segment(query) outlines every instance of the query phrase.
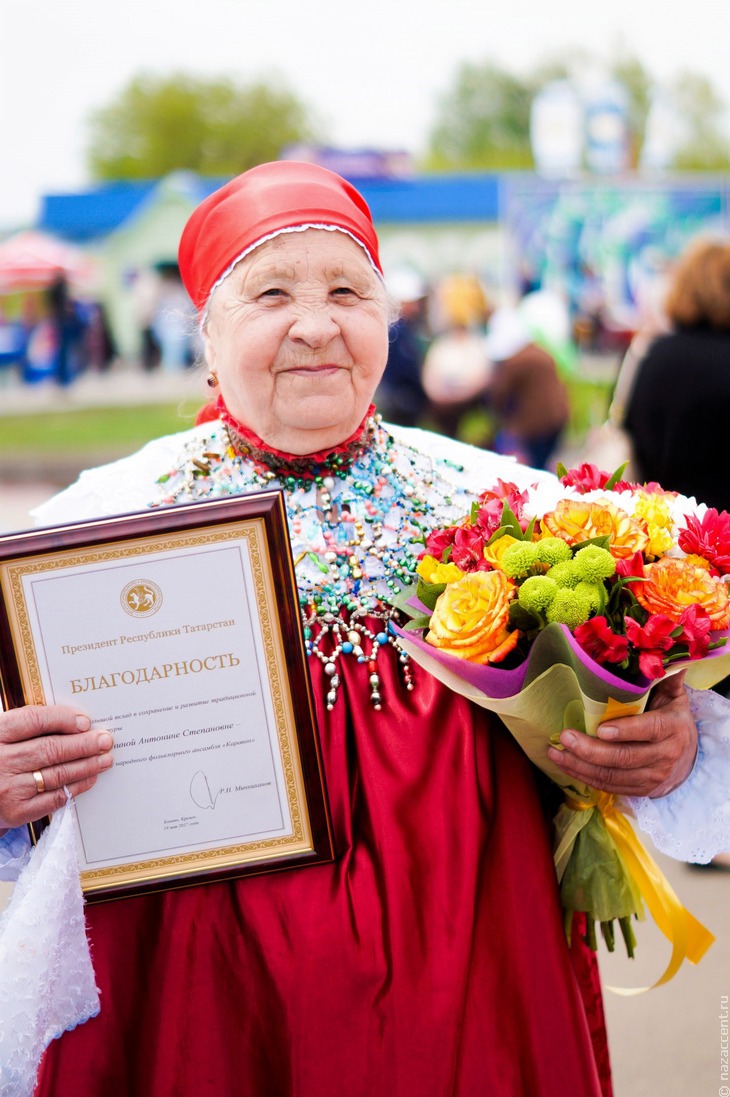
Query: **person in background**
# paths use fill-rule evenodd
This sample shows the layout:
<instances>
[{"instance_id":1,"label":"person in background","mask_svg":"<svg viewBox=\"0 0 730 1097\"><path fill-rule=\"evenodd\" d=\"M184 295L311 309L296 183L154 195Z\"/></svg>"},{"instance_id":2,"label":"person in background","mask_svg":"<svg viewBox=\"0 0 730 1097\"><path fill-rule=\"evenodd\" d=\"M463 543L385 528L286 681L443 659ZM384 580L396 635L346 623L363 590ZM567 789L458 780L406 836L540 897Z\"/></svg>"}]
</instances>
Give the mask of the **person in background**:
<instances>
[{"instance_id":1,"label":"person in background","mask_svg":"<svg viewBox=\"0 0 730 1097\"><path fill-rule=\"evenodd\" d=\"M400 308L400 315L389 331L388 357L384 374L376 395L377 406L387 421L404 426L416 426L422 420L428 401L422 385L421 375L426 342L425 327L425 306L429 290L420 276L409 268L402 268L392 273L387 279L388 290Z\"/></svg>"},{"instance_id":2,"label":"person in background","mask_svg":"<svg viewBox=\"0 0 730 1097\"><path fill-rule=\"evenodd\" d=\"M514 455L530 466L543 469L547 467L568 422L570 409L567 388L558 373L555 361L551 355L534 341L528 327L516 308L503 307L496 310L490 316L484 345L485 353L493 364L486 395L489 406L496 419L496 432L494 446L497 452Z\"/></svg>"},{"instance_id":3,"label":"person in background","mask_svg":"<svg viewBox=\"0 0 730 1097\"><path fill-rule=\"evenodd\" d=\"M454 274L445 278L437 285L433 298L433 326L438 333L427 350L424 361L422 379L424 389L429 400L429 417L438 431L452 438L459 438L465 416L483 408L485 389L489 381L491 366L483 345L484 328L488 312L486 296L478 278L469 274Z\"/></svg>"},{"instance_id":4,"label":"person in background","mask_svg":"<svg viewBox=\"0 0 730 1097\"><path fill-rule=\"evenodd\" d=\"M58 384L63 387L69 386L78 374L84 371L87 364L84 339L85 333L85 325L78 306L70 294L67 281L63 273L59 275L48 288L46 295L49 325L53 334L54 354L54 376Z\"/></svg>"},{"instance_id":5,"label":"person in background","mask_svg":"<svg viewBox=\"0 0 730 1097\"><path fill-rule=\"evenodd\" d=\"M632 442L633 460L638 479L659 482L665 490L674 490L719 509L730 509L730 489L725 462L719 457L718 446L725 442L730 411L730 242L701 240L692 244L680 258L668 284L664 310L672 329L653 340L633 368L633 380L626 400L624 426Z\"/></svg>"}]
</instances>

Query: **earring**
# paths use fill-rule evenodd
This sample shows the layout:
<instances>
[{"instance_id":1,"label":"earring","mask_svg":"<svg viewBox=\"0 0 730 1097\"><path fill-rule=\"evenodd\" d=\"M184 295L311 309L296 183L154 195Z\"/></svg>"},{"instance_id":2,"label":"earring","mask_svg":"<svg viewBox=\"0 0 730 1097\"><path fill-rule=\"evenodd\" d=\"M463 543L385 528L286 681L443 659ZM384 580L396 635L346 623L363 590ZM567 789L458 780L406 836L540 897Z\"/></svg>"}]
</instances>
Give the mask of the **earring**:
<instances>
[{"instance_id":1,"label":"earring","mask_svg":"<svg viewBox=\"0 0 730 1097\"><path fill-rule=\"evenodd\" d=\"M207 378L207 385L213 389L217 388L219 383L217 375L211 371Z\"/></svg>"}]
</instances>

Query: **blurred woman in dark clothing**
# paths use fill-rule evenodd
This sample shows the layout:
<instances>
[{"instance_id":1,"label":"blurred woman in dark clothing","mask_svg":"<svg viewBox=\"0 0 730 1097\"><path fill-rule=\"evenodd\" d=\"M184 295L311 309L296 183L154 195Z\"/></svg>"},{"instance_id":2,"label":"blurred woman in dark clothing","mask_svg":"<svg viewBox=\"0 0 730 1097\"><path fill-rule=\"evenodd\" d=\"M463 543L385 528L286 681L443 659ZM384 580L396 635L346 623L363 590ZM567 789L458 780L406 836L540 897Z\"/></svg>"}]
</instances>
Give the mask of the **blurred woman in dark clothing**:
<instances>
[{"instance_id":1,"label":"blurred woman in dark clothing","mask_svg":"<svg viewBox=\"0 0 730 1097\"><path fill-rule=\"evenodd\" d=\"M666 490L675 490L720 509L730 509L730 487L720 448L726 439L730 402L730 243L702 241L693 245L680 260L670 282L665 309L674 330L653 340L638 366L627 408L624 425L632 439L636 467L641 479L659 482Z\"/></svg>"}]
</instances>

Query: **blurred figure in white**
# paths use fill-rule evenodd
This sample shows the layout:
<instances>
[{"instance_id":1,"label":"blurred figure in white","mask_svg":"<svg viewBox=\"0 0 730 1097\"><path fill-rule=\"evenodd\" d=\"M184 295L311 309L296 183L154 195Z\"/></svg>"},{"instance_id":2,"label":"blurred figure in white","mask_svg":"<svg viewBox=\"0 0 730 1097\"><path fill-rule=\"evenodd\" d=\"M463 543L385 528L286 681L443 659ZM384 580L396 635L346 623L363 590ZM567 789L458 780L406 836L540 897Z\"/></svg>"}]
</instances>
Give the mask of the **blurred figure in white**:
<instances>
[{"instance_id":1,"label":"blurred figure in white","mask_svg":"<svg viewBox=\"0 0 730 1097\"><path fill-rule=\"evenodd\" d=\"M195 326L195 312L181 280L179 269L176 263L160 263L156 266L160 276L158 296L151 326L152 333L160 349L160 368L165 372L177 372L191 365L195 356L191 337Z\"/></svg>"},{"instance_id":2,"label":"blurred figure in white","mask_svg":"<svg viewBox=\"0 0 730 1097\"><path fill-rule=\"evenodd\" d=\"M484 346L485 353L493 365L487 392L489 407L498 422L493 446L497 452L514 455L532 467L546 469L569 419L569 403L567 389L559 375L554 358L536 341L523 311L506 306L496 309L490 316Z\"/></svg>"}]
</instances>

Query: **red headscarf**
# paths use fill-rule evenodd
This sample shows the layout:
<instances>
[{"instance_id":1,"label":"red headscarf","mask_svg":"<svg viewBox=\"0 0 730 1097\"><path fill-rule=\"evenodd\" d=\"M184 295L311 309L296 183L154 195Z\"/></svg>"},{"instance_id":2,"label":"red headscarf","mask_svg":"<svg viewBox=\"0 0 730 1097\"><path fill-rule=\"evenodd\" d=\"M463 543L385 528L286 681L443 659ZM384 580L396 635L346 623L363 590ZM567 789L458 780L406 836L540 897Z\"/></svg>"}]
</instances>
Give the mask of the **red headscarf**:
<instances>
[{"instance_id":1,"label":"red headscarf","mask_svg":"<svg viewBox=\"0 0 730 1097\"><path fill-rule=\"evenodd\" d=\"M279 161L258 166L235 178L211 195L193 212L184 229L179 246L179 265L183 281L193 302L199 310L204 309L212 288L238 258L266 239L284 230L307 225L328 225L344 230L364 247L375 267L382 273L378 251L378 243L368 206L357 190L340 176L317 165L290 161Z\"/></svg>"}]
</instances>

